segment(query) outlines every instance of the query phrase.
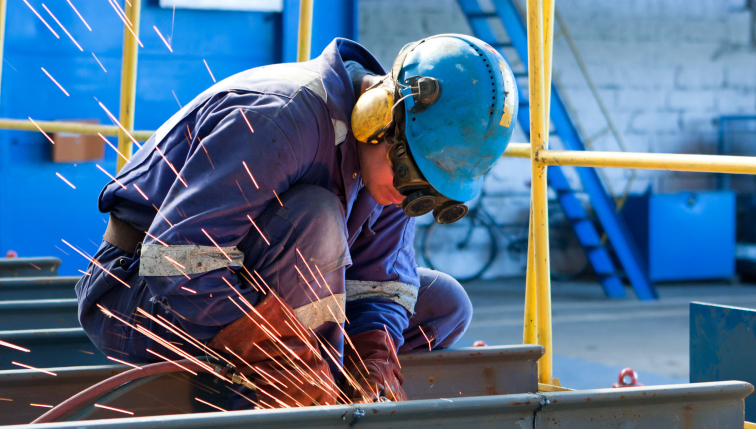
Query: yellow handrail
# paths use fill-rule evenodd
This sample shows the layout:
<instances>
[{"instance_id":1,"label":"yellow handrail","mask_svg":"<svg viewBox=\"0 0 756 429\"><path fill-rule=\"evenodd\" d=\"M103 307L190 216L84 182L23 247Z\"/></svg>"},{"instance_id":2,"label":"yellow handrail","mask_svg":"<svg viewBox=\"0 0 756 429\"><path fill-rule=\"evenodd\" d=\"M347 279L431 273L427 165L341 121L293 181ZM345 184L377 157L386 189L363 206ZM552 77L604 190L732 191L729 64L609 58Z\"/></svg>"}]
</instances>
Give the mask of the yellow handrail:
<instances>
[{"instance_id":1,"label":"yellow handrail","mask_svg":"<svg viewBox=\"0 0 756 429\"><path fill-rule=\"evenodd\" d=\"M131 29L125 23L122 62L120 116L119 121L124 128L130 132L134 129L134 112L135 106L138 50L138 43L140 20L141 0L134 0L125 2L125 12L131 24ZM133 151L131 138L122 130L118 131L118 149L126 158L130 158ZM118 156L116 172L120 170L128 161Z\"/></svg>"},{"instance_id":2,"label":"yellow handrail","mask_svg":"<svg viewBox=\"0 0 756 429\"><path fill-rule=\"evenodd\" d=\"M297 62L302 62L310 60L311 52L312 12L313 14L313 0L300 0L299 22L298 33Z\"/></svg>"},{"instance_id":3,"label":"yellow handrail","mask_svg":"<svg viewBox=\"0 0 756 429\"><path fill-rule=\"evenodd\" d=\"M78 122L56 121L45 121L35 120L33 123L28 120L12 119L0 118L0 129L32 131L40 131L34 124L46 132L64 132L80 134L95 134L99 133L108 136L118 136L120 128L113 125L104 125ZM146 141L155 131L134 131L130 133L138 141Z\"/></svg>"}]
</instances>

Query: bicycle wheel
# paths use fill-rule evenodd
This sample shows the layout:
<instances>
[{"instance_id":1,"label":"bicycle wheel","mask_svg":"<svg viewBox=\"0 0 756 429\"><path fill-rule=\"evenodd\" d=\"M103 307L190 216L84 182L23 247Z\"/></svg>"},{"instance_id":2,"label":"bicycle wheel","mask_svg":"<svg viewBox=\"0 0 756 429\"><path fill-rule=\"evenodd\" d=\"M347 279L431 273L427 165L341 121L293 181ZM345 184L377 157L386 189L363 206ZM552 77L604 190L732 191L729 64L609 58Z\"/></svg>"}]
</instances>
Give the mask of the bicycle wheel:
<instances>
[{"instance_id":1,"label":"bicycle wheel","mask_svg":"<svg viewBox=\"0 0 756 429\"><path fill-rule=\"evenodd\" d=\"M589 266L589 262L585 253L570 223L566 219L555 216L558 219L550 220L549 231L550 260L551 278L557 281L572 281L577 279L585 274Z\"/></svg>"},{"instance_id":2,"label":"bicycle wheel","mask_svg":"<svg viewBox=\"0 0 756 429\"><path fill-rule=\"evenodd\" d=\"M473 280L483 274L490 266L497 256L498 248L493 228L474 217L466 217L454 223L446 225L434 224L427 228L422 244L423 255L430 268L440 270L461 281Z\"/></svg>"}]
</instances>

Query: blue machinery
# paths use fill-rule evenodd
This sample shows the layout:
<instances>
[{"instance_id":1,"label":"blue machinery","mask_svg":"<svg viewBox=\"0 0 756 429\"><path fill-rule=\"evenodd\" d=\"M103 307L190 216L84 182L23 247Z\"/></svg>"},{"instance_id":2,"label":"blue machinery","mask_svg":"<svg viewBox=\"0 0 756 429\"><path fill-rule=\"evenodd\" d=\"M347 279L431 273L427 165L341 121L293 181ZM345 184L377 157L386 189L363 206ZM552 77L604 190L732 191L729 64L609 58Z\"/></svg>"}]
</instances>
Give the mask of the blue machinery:
<instances>
[{"instance_id":1,"label":"blue machinery","mask_svg":"<svg viewBox=\"0 0 756 429\"><path fill-rule=\"evenodd\" d=\"M656 299L657 295L653 284L648 280L647 267L628 228L618 212L611 196L606 192L595 169L586 167L576 167L585 192L588 194L592 206L638 298L642 300ZM556 193L559 201L577 236L607 296L613 298L620 298L626 296L620 275L599 233L568 182L561 167L551 166L548 177L549 184ZM477 0L457 0L469 22L476 37L484 40L507 57L512 53L504 48L513 48L527 71L528 64L526 27L517 8L511 0L492 0L495 10L482 10ZM551 121L553 126L552 134L558 135L567 150L586 150L585 146L556 88L552 83ZM527 94L518 80L519 93L521 98L518 120L527 136L530 131L530 112ZM494 26L496 21L500 22L508 33L510 40L498 40ZM527 77L527 73L517 74Z\"/></svg>"}]
</instances>

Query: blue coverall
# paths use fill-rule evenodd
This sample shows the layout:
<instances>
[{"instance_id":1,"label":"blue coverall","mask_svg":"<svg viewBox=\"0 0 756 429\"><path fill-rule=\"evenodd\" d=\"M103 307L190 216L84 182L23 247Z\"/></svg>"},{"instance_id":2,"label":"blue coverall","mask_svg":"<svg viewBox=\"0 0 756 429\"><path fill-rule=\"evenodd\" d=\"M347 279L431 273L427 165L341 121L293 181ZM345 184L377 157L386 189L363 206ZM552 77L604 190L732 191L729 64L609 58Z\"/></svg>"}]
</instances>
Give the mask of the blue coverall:
<instances>
[{"instance_id":1,"label":"blue coverall","mask_svg":"<svg viewBox=\"0 0 756 429\"><path fill-rule=\"evenodd\" d=\"M204 343L212 339L221 329L244 315L232 300L239 293L254 306L264 297L254 284L267 283L293 308L298 319L341 353L344 339L338 324L345 322L343 307L346 311L346 333L355 334L374 329L387 329L400 353L449 347L466 331L473 310L463 288L451 276L416 267L413 246L415 223L397 206L379 206L362 186L356 142L348 127L356 95L343 61L352 60L378 75L386 74L374 57L358 43L336 38L317 59L305 63L273 65L245 71L215 84L172 117L141 147L99 197L99 209L147 234L134 254L104 240L82 280L76 285L81 325L97 347L107 355L137 363L158 361L146 348L170 358L180 358L151 339L103 313L97 304L177 345L185 342L148 318L136 315L136 307L164 318Z\"/></svg>"}]
</instances>

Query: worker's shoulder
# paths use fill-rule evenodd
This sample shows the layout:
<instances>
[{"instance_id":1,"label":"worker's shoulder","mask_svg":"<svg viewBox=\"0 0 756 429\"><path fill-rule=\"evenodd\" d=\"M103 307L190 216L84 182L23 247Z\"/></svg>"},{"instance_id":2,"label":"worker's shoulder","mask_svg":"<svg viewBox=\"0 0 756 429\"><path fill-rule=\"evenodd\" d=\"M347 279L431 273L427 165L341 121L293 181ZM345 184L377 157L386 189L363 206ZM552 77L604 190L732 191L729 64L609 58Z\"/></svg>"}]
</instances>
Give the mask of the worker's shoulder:
<instances>
[{"instance_id":1,"label":"worker's shoulder","mask_svg":"<svg viewBox=\"0 0 756 429\"><path fill-rule=\"evenodd\" d=\"M318 97L324 102L327 96L320 73L305 67L294 64L275 64L251 69L241 72L226 79L218 85L232 91L248 91L279 95L283 97L293 98L305 88L309 90L308 92Z\"/></svg>"}]
</instances>

